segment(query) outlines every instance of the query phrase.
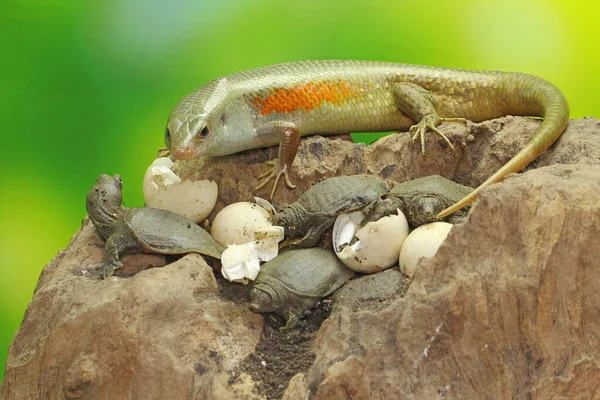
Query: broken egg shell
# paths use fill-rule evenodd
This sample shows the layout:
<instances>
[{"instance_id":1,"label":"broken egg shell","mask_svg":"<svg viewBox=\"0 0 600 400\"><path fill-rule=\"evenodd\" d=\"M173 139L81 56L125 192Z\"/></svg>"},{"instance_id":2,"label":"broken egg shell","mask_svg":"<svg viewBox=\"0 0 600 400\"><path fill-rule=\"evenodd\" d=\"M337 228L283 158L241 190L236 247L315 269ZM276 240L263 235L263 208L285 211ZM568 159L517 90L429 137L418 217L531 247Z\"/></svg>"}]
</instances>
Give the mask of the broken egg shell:
<instances>
[{"instance_id":1,"label":"broken egg shell","mask_svg":"<svg viewBox=\"0 0 600 400\"><path fill-rule=\"evenodd\" d=\"M212 211L216 203L218 195L218 187L216 183L210 180L192 181L183 181L171 170L174 164L168 157L162 157L155 160L146 171L143 182L143 191L145 202L148 207L166 210L179 214L197 223L203 221Z\"/></svg>"},{"instance_id":2,"label":"broken egg shell","mask_svg":"<svg viewBox=\"0 0 600 400\"><path fill-rule=\"evenodd\" d=\"M211 234L216 241L224 246L235 244L242 244L260 239L256 233L273 226L270 221L270 213L258 204L249 202L237 202L224 207L214 218L211 229Z\"/></svg>"},{"instance_id":3,"label":"broken egg shell","mask_svg":"<svg viewBox=\"0 0 600 400\"><path fill-rule=\"evenodd\" d=\"M444 222L436 222L423 225L412 231L405 240L400 253L399 260L399 270L408 276L412 277L421 258L430 258L434 256L445 239L453 226L452 224Z\"/></svg>"},{"instance_id":4,"label":"broken egg shell","mask_svg":"<svg viewBox=\"0 0 600 400\"><path fill-rule=\"evenodd\" d=\"M401 246L408 234L408 223L403 213L398 210L398 215L385 216L379 220L368 223L356 232L358 225L365 215L360 211L347 214L341 214L336 220L333 230L333 236L334 250L339 258L346 266L355 271L366 274L378 272L391 267L397 262Z\"/></svg>"},{"instance_id":5,"label":"broken egg shell","mask_svg":"<svg viewBox=\"0 0 600 400\"><path fill-rule=\"evenodd\" d=\"M249 242L239 245L229 245L222 254L221 259L222 268L221 272L224 277L230 281L239 282L245 284L250 280L255 280L260 270L260 261L269 261L277 256L279 249L278 243L284 238L284 231L283 227L277 226L271 226L268 228L257 230L256 235L261 238L256 241Z\"/></svg>"},{"instance_id":6,"label":"broken egg shell","mask_svg":"<svg viewBox=\"0 0 600 400\"><path fill-rule=\"evenodd\" d=\"M229 245L223 252L221 258L222 267L221 270L223 277L230 281L247 284L249 280L255 280L260 270L260 266L259 255L255 247L255 242L251 242L241 245Z\"/></svg>"}]
</instances>

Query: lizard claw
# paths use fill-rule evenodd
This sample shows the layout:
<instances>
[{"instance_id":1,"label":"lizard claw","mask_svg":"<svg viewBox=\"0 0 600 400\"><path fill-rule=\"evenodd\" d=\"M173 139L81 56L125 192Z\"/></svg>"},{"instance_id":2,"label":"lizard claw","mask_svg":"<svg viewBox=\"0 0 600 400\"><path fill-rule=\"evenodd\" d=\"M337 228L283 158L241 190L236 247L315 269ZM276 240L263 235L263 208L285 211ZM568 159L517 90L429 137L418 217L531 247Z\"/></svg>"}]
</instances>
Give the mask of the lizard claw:
<instances>
[{"instance_id":1,"label":"lizard claw","mask_svg":"<svg viewBox=\"0 0 600 400\"><path fill-rule=\"evenodd\" d=\"M413 144L419 136L420 138L422 154L425 155L425 135L428 130L435 132L442 137L449 147L455 152L455 149L449 139L436 127L443 122L459 122L466 125L466 119L460 118L442 118L434 114L430 114L425 116L416 124L410 128L409 133L413 135L412 138Z\"/></svg>"},{"instance_id":2,"label":"lizard claw","mask_svg":"<svg viewBox=\"0 0 600 400\"><path fill-rule=\"evenodd\" d=\"M274 179L274 183L271 191L269 197L270 202L273 198L275 193L279 182L282 176L288 188L293 189L297 186L290 181L288 174L287 168L279 166L275 159L266 163L274 166L269 170L259 176L258 179L266 178L259 185L255 187L255 190L259 190L267 185L267 183Z\"/></svg>"}]
</instances>

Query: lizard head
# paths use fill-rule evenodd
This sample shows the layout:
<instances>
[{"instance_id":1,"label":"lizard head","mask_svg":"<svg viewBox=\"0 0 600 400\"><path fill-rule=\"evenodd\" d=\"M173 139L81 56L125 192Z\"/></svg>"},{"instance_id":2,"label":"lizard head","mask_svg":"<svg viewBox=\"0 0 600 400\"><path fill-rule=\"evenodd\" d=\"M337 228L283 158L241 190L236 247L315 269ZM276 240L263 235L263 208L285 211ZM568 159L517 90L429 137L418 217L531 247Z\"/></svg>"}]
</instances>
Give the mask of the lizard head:
<instances>
[{"instance_id":1,"label":"lizard head","mask_svg":"<svg viewBox=\"0 0 600 400\"><path fill-rule=\"evenodd\" d=\"M216 136L223 135L226 128L225 103L227 96L227 78L221 78L203 86L183 99L173 110L170 114L164 134L165 144L174 158L184 160L197 158L201 156L217 155L213 149Z\"/></svg>"}]
</instances>

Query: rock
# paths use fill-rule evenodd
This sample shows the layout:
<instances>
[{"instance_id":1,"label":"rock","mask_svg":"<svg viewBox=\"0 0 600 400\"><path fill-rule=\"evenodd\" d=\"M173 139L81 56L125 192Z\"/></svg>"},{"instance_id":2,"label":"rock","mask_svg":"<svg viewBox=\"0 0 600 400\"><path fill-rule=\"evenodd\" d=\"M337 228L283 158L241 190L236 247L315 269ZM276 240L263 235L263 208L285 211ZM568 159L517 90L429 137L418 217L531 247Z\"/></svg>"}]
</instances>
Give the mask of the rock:
<instances>
[{"instance_id":1,"label":"rock","mask_svg":"<svg viewBox=\"0 0 600 400\"><path fill-rule=\"evenodd\" d=\"M596 398L600 392L600 206L600 125L594 117L570 122L561 139L525 171L484 190L465 223L455 227L434 257L424 261L410 280L394 269L352 281L331 300L325 300L293 331L281 333L282 319L250 312L247 303L248 288L219 279L199 255L192 254L179 258L143 255L124 259L126 266L103 282L92 266L101 262L104 243L87 220L68 246L44 268L21 326L12 343L0 392L1 399L97 399L144 398L230 399L277 398L295 399L472 398ZM279 205L292 201L318 178L342 174L371 173L398 181L436 173L474 187L518 151L540 125L538 120L509 117L463 127L452 123L441 127L458 149L455 157L435 135L428 135L428 155L423 159L418 148L411 145L407 134L388 136L370 146L314 137L303 141L292 177L300 187L294 191L280 187ZM252 199L257 174L265 169L264 161L275 156L275 149L265 149L216 160L179 163L180 172L189 176L209 175L223 186L217 209L227 202ZM202 174L192 169L204 165Z\"/></svg>"},{"instance_id":2,"label":"rock","mask_svg":"<svg viewBox=\"0 0 600 400\"><path fill-rule=\"evenodd\" d=\"M165 267L148 269L131 276L125 269L125 278L113 277L101 282L88 270L89 266L102 261L103 242L87 219L66 250L61 252L43 272L22 324L10 349L6 374L0 394L0 398L20 399L139 398L149 399L170 398L260 398L252 392L254 384L246 374L236 386L227 384L241 360L253 352L262 332L262 318L248 310L247 306L223 300L212 270L198 254L190 254Z\"/></svg>"},{"instance_id":3,"label":"rock","mask_svg":"<svg viewBox=\"0 0 600 400\"><path fill-rule=\"evenodd\" d=\"M305 399L309 394L306 387L306 376L302 373L298 373L291 379L287 388L281 400L290 400Z\"/></svg>"},{"instance_id":4,"label":"rock","mask_svg":"<svg viewBox=\"0 0 600 400\"><path fill-rule=\"evenodd\" d=\"M600 165L600 121L594 117L585 117L587 118L576 120L571 120L566 130L558 140L555 146L554 146L532 163L532 167L536 167L546 166L554 164L577 164Z\"/></svg>"},{"instance_id":5,"label":"rock","mask_svg":"<svg viewBox=\"0 0 600 400\"><path fill-rule=\"evenodd\" d=\"M379 175L383 178L401 181L421 176L436 174L441 175L448 170L454 170L460 159L450 151L442 139L438 140L437 135L427 135L427 155L423 157L417 145L412 145L408 133L385 136L370 146L345 140L313 136L303 139L294 162L290 178L298 187L291 191L281 182L273 202L280 206L286 205L294 201L307 189L320 179L341 175L350 175L366 173ZM209 217L211 221L222 208L229 204L240 201L251 201L255 195L267 199L272 186L268 185L259 192L253 191L259 181L257 177L268 169L266 161L277 158L277 148L272 147L215 158L204 158L188 161L177 161L173 169L183 180L188 179L194 180L205 179L214 180L219 186L219 196L215 208ZM445 124L440 129L454 141L459 155L464 152L464 147L456 142L468 133L461 124Z\"/></svg>"},{"instance_id":6,"label":"rock","mask_svg":"<svg viewBox=\"0 0 600 400\"><path fill-rule=\"evenodd\" d=\"M409 134L405 132L386 136L369 145L317 136L308 137L302 140L290 177L298 188L291 190L281 183L275 196L274 203L281 207L294 201L308 188L321 179L339 175L372 174L398 182L430 175L440 175L467 186L476 187L514 156L532 137L541 123L538 119L509 116L479 123L469 123L467 127L457 123L442 124L439 129L451 140L457 152L452 152L438 135L426 135L426 156L422 155L417 145L413 145ZM266 161L277 158L277 146L215 158L204 158L188 161L177 161L174 168L181 178L194 180L211 179L219 184L219 198L214 210L209 217L210 221L225 205L240 201L251 201L254 196L268 197L271 184L257 192L253 191L259 182L258 176L267 170ZM600 164L600 140L598 136L600 122L593 117L571 122L558 142L529 167L548 165L554 162Z\"/></svg>"},{"instance_id":7,"label":"rock","mask_svg":"<svg viewBox=\"0 0 600 400\"><path fill-rule=\"evenodd\" d=\"M350 307L337 307L323 324L315 340L316 360L307 374L307 386L310 391L336 396L345 391L350 396L347 385L361 377L360 385L352 387L352 398L527 398L531 393L536 398L594 398L600 391L600 249L597 242L600 231L600 167L579 164L544 167L511 178L482 192L481 199L472 210L467 223L455 227L435 257L423 262L405 296L394 299L385 309L354 310ZM333 372L334 365L355 356L365 365L361 376L359 368L348 368L349 372Z\"/></svg>"},{"instance_id":8,"label":"rock","mask_svg":"<svg viewBox=\"0 0 600 400\"><path fill-rule=\"evenodd\" d=\"M363 377L365 366L362 360L354 356L350 356L343 361L333 364L328 370L325 378L319 387L316 395L315 400L329 400L362 399L366 400L370 398L367 394L359 393L359 388L364 384Z\"/></svg>"}]
</instances>

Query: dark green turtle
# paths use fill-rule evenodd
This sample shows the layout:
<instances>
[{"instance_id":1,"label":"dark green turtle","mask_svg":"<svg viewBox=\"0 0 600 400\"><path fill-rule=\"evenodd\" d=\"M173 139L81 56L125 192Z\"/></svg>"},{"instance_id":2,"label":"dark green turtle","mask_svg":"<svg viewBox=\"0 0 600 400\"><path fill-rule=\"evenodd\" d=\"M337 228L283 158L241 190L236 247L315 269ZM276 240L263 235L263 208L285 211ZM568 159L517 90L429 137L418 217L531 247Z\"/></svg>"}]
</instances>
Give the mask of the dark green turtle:
<instances>
[{"instance_id":1,"label":"dark green turtle","mask_svg":"<svg viewBox=\"0 0 600 400\"><path fill-rule=\"evenodd\" d=\"M363 175L334 177L318 182L301 195L298 200L276 214L272 218L273 225L284 226L286 236L302 236L302 238L290 244L290 248L314 246L325 230L332 226L337 216L342 213L358 210L378 200L389 191L389 185L383 180L375 176Z\"/></svg>"},{"instance_id":2,"label":"dark green turtle","mask_svg":"<svg viewBox=\"0 0 600 400\"><path fill-rule=\"evenodd\" d=\"M100 235L106 242L104 253L104 260L101 271L103 279L109 276L117 269L123 266L118 257L125 251L167 254L181 254L194 252L210 256L219 259L224 248L219 244L203 229L193 222L173 212L146 207L132 208L121 206L122 196L122 181L119 175L110 176L102 174L87 195L86 206L89 216Z\"/></svg>"},{"instance_id":3,"label":"dark green turtle","mask_svg":"<svg viewBox=\"0 0 600 400\"><path fill-rule=\"evenodd\" d=\"M304 315L305 311L312 309L321 298L331 295L351 278L355 272L345 266L331 250L320 248L310 248L304 249L290 250L283 252L272 260L263 265L250 293L250 307L254 312L265 313L275 312L283 316L286 321L285 329L291 329Z\"/></svg>"},{"instance_id":4,"label":"dark green turtle","mask_svg":"<svg viewBox=\"0 0 600 400\"><path fill-rule=\"evenodd\" d=\"M457 202L473 191L474 189L454 182L438 175L432 175L408 181L395 185L385 198L371 204L362 211L366 214L363 224L369 221L375 221L382 217L396 213L396 209L400 209L405 215L410 225L414 227L433 222L439 221L436 217L441 211ZM466 218L470 207L466 207L443 219L451 223L460 223Z\"/></svg>"}]
</instances>

